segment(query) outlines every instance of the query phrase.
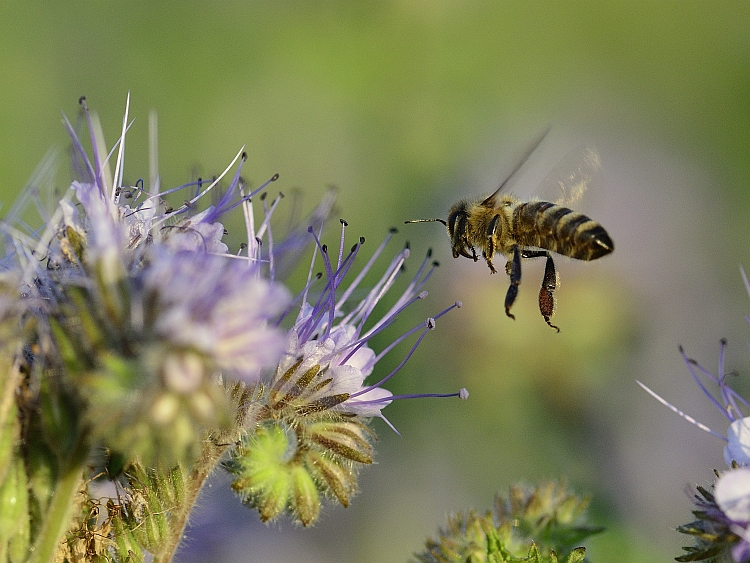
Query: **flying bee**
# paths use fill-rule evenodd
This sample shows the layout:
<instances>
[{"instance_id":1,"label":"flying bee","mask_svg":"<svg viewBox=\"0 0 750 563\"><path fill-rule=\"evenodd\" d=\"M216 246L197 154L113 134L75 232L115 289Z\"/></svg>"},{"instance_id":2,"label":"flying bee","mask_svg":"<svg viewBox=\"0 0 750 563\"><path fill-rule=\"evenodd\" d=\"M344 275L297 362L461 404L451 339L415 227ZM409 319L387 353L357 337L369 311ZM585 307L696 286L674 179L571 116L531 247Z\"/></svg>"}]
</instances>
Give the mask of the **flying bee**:
<instances>
[{"instance_id":1,"label":"flying bee","mask_svg":"<svg viewBox=\"0 0 750 563\"><path fill-rule=\"evenodd\" d=\"M601 225L584 214L574 211L563 205L546 201L523 201L501 192L543 140L546 131L532 146L494 193L482 200L462 200L451 207L447 219L422 219L407 221L405 223L439 222L446 226L454 258L462 256L478 262L477 247L480 251L492 274L497 272L492 260L497 252L507 258L505 269L511 281L505 297L505 312L508 317L516 319L510 311L516 299L521 279L522 259L546 258L545 270L539 294L539 309L546 323L559 332L559 328L551 323L555 308L554 292L559 282L551 252L585 261L594 260L613 252L614 245L609 235ZM572 174L564 181L556 182L563 192L570 191L569 200L577 199L587 187L586 174ZM598 166L597 157L594 164Z\"/></svg>"}]
</instances>

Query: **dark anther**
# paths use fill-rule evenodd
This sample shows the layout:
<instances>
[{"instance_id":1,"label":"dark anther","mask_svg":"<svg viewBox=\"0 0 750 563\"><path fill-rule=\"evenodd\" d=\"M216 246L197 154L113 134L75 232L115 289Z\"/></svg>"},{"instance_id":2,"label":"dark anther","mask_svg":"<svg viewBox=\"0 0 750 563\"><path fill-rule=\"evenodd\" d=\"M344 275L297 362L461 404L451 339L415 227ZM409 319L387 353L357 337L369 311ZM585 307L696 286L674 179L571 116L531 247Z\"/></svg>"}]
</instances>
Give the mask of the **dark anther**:
<instances>
[{"instance_id":1,"label":"dark anther","mask_svg":"<svg viewBox=\"0 0 750 563\"><path fill-rule=\"evenodd\" d=\"M389 233L394 234L398 232L398 229L394 227L392 227L389 229Z\"/></svg>"},{"instance_id":2,"label":"dark anther","mask_svg":"<svg viewBox=\"0 0 750 563\"><path fill-rule=\"evenodd\" d=\"M348 226L348 223L342 218L340 218L340 222L344 227Z\"/></svg>"},{"instance_id":3,"label":"dark anther","mask_svg":"<svg viewBox=\"0 0 750 563\"><path fill-rule=\"evenodd\" d=\"M247 159L247 153L244 151L243 150L241 157L241 158L244 163Z\"/></svg>"},{"instance_id":4,"label":"dark anther","mask_svg":"<svg viewBox=\"0 0 750 563\"><path fill-rule=\"evenodd\" d=\"M279 176L279 175L277 172L271 179L271 181L275 181L278 180Z\"/></svg>"},{"instance_id":5,"label":"dark anther","mask_svg":"<svg viewBox=\"0 0 750 563\"><path fill-rule=\"evenodd\" d=\"M365 237L360 237L359 242L360 240L360 245L364 244L365 242Z\"/></svg>"}]
</instances>

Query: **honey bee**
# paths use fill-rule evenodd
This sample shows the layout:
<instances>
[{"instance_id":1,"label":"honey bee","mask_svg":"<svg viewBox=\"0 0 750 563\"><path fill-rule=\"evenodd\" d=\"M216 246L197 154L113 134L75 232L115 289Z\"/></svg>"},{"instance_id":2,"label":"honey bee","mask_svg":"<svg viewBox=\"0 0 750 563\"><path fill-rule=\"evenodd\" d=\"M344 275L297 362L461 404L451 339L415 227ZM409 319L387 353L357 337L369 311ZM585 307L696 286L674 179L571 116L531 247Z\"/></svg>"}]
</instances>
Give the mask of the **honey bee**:
<instances>
[{"instance_id":1,"label":"honey bee","mask_svg":"<svg viewBox=\"0 0 750 563\"><path fill-rule=\"evenodd\" d=\"M605 229L596 221L563 205L546 201L523 201L501 192L546 136L546 131L532 146L494 193L482 200L462 200L451 207L447 219L416 219L405 223L439 222L446 226L454 258L461 256L478 261L476 248L479 248L492 274L497 273L492 259L497 252L507 258L505 269L511 283L505 297L505 312L508 317L516 319L510 311L516 299L521 279L521 259L546 258L546 265L539 295L539 309L546 323L559 332L559 328L551 323L555 308L554 291L560 283L551 252L585 261L601 258L614 250L614 244ZM585 179L577 185L568 186L559 181L559 188L580 192L576 197L586 188Z\"/></svg>"}]
</instances>

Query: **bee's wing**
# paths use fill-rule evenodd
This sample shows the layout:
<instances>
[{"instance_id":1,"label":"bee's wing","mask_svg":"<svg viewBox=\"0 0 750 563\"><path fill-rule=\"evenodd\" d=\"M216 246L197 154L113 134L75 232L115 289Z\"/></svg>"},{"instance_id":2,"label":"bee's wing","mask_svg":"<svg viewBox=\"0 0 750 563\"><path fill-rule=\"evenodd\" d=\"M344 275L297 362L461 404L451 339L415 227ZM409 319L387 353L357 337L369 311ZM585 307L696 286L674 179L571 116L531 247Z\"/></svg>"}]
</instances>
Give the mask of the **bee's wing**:
<instances>
[{"instance_id":1,"label":"bee's wing","mask_svg":"<svg viewBox=\"0 0 750 563\"><path fill-rule=\"evenodd\" d=\"M557 164L540 185L534 194L537 199L550 202L570 208L579 209L583 197L592 187L599 186L603 183L601 160L598 151L593 147L581 145L570 152ZM588 203L590 196L585 196Z\"/></svg>"},{"instance_id":2,"label":"bee's wing","mask_svg":"<svg viewBox=\"0 0 750 563\"><path fill-rule=\"evenodd\" d=\"M506 187L508 183L526 162L541 143L549 132L552 126L549 126L527 149L509 174L501 183L495 192L483 201L482 204L486 206L492 206L497 195L501 193Z\"/></svg>"}]
</instances>

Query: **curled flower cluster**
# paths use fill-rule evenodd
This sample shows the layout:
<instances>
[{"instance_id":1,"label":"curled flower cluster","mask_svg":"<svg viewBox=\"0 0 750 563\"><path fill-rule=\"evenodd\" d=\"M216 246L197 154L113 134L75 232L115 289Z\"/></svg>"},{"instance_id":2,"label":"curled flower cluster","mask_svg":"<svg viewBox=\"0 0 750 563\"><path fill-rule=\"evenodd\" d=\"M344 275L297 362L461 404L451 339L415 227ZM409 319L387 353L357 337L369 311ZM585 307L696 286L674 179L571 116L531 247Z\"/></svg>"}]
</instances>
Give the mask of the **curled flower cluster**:
<instances>
[{"instance_id":1,"label":"curled flower cluster","mask_svg":"<svg viewBox=\"0 0 750 563\"><path fill-rule=\"evenodd\" d=\"M371 290L362 290L363 279L373 273L393 231L360 269L354 265L365 239L346 252L344 220L337 257L319 240L333 201L327 196L301 227L276 240L271 234L271 218L282 196L268 202L263 191L278 175L251 191L240 174L247 155L241 150L220 176L161 191L157 171L151 170L152 186L123 184L125 140L129 125L127 109L118 141L108 150L96 118L81 99L82 115L90 133L90 152L66 118L75 180L60 199L46 200L44 177L51 177L52 160L48 160L0 226L5 244L0 259L0 428L0 499L13 498L0 523L0 551L16 561L33 552L33 561L76 559L141 561L149 552L155 561L168 561L183 536L182 530L204 480L220 462L234 475L233 489L267 521L286 513L306 526L315 523L325 496L347 506L357 487L357 469L373 461L371 417L385 419L381 410L396 399L432 396L469 396L465 390L445 395L394 395L385 388L441 316L461 304L457 303L401 335L376 354L370 339L390 329L401 311L427 296L424 287L435 267L428 255L386 314L377 313L404 270L410 250L399 251ZM311 244L314 248L307 285L295 299L278 280ZM236 209L244 214L248 239L233 253L224 239L223 216ZM373 382L379 360L412 336L413 344L395 370ZM104 477L117 481L117 497L104 501L94 496L88 482ZM173 193L192 193L177 207L167 203ZM34 226L27 216L33 207L41 213L42 226ZM252 197L262 200L262 219L255 221ZM214 204L201 210L205 196L221 191ZM313 275L317 259L322 261L322 273Z\"/></svg>"},{"instance_id":2,"label":"curled flower cluster","mask_svg":"<svg viewBox=\"0 0 750 563\"><path fill-rule=\"evenodd\" d=\"M698 486L694 497L696 508L693 512L696 519L689 524L677 528L680 532L694 537L695 545L684 548L686 554L676 558L677 561L726 560L742 563L750 561L750 402L731 387L728 376L737 376L736 372L725 372L725 358L726 340L722 340L719 354L718 369L715 374L687 356L681 346L680 352L694 380L709 400L728 420L727 436L713 430L676 408L639 381L640 386L662 403L696 426L720 439L725 443L724 458L729 468L723 472L715 471L717 481L709 488ZM750 283L743 268L741 272L747 291L750 296ZM711 392L704 381L718 389L718 396ZM750 324L750 317L745 318Z\"/></svg>"},{"instance_id":3,"label":"curled flower cluster","mask_svg":"<svg viewBox=\"0 0 750 563\"><path fill-rule=\"evenodd\" d=\"M149 465L187 461L194 457L205 427L225 427L231 423L232 413L217 376L251 383L259 380L262 369L276 365L284 346L285 336L273 323L289 302L287 290L263 277L260 262L249 257L229 256L221 238L225 229L218 221L222 208L212 207L196 215L194 203L170 210L157 190L149 195L122 188L122 150L118 156L113 178L108 172L109 156L98 154L103 141L92 132L93 158L89 158L73 127L65 121L72 140L74 168L81 173L41 232L22 233L20 217L8 217L3 225L11 251L3 261L6 270L19 276L28 316L36 320L35 336L43 352L30 355L34 372L41 381L60 371L56 382L70 386L70 392L83 408L83 430L96 441ZM236 204L246 202L239 173L245 155L238 155L241 166L223 196ZM128 116L117 146L123 148ZM97 131L90 119L90 130Z\"/></svg>"},{"instance_id":4,"label":"curled flower cluster","mask_svg":"<svg viewBox=\"0 0 750 563\"><path fill-rule=\"evenodd\" d=\"M345 507L356 490L356 473L361 466L372 463L371 431L366 422L370 417L380 417L390 425L381 410L395 399L432 396L468 398L465 388L453 394L395 396L383 387L403 366L438 318L460 304L454 305L403 334L377 355L369 345L370 339L392 325L397 315L407 307L427 296L422 289L435 268L428 254L412 280L387 313L371 322L374 309L392 287L410 253L409 247L398 253L374 287L358 302L350 303L358 287L393 235L393 230L353 280L344 287L344 281L364 243L362 238L344 255L344 238L346 222L342 221L341 243L336 266L332 263L327 246L314 239L325 270L323 289L315 299L310 299L310 287L320 276L313 276L315 257L311 266L299 313L289 333L286 348L268 388L264 407L256 414L261 430L252 435L225 466L237 477L232 486L250 505L258 508L262 519L270 520L287 510L304 525L313 524L319 513L321 496L333 497ZM395 370L376 383L366 384L365 379L373 373L376 363L399 343L418 332L415 343Z\"/></svg>"}]
</instances>

